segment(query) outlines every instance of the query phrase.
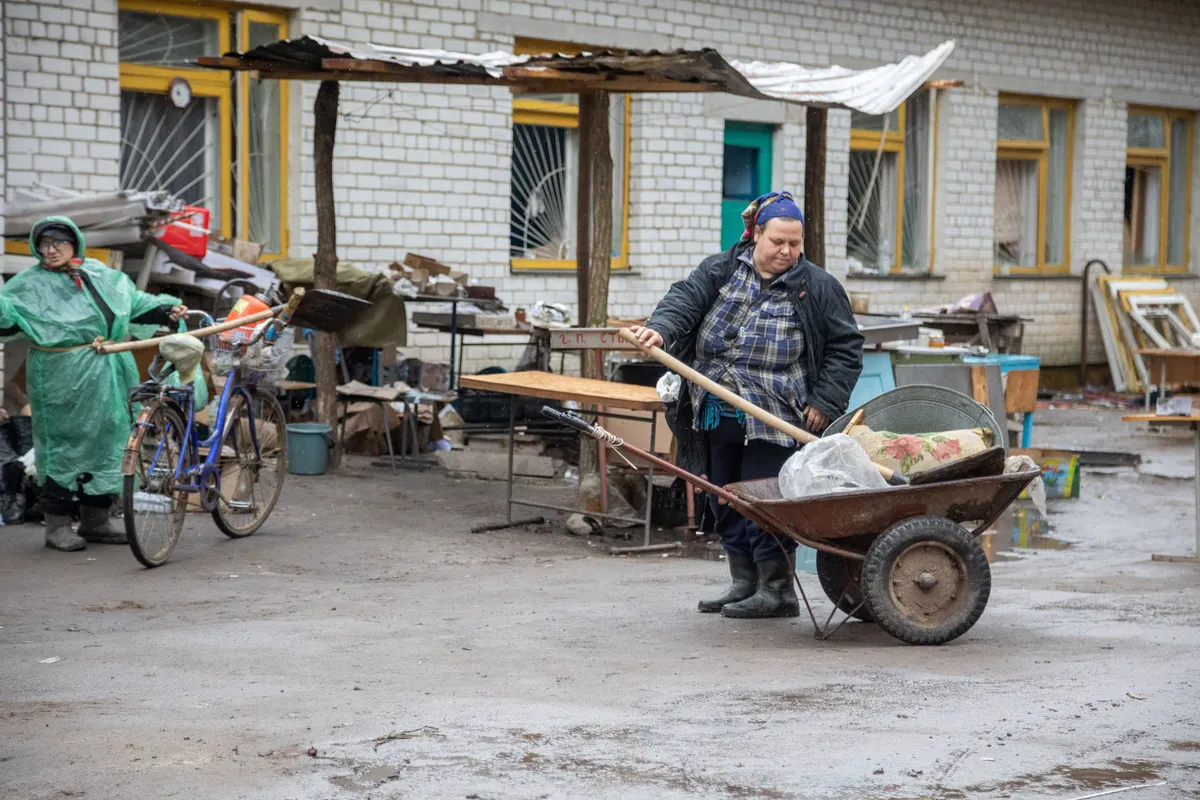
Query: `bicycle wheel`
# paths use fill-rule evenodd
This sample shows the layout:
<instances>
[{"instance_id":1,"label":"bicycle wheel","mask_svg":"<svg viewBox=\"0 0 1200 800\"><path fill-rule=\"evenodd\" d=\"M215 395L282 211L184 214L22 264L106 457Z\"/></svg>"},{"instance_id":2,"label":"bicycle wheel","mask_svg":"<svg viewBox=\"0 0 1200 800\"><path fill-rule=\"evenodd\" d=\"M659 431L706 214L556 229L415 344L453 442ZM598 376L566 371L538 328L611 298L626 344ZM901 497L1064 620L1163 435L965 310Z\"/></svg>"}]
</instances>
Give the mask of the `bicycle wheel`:
<instances>
[{"instance_id":1,"label":"bicycle wheel","mask_svg":"<svg viewBox=\"0 0 1200 800\"><path fill-rule=\"evenodd\" d=\"M154 399L145 404L132 432L126 449L123 500L124 522L130 547L136 559L149 569L166 563L181 535L187 509L187 492L175 490L176 467L184 454L185 426L181 412L172 402Z\"/></svg>"},{"instance_id":2,"label":"bicycle wheel","mask_svg":"<svg viewBox=\"0 0 1200 800\"><path fill-rule=\"evenodd\" d=\"M252 402L248 405L243 395L235 394L231 400L220 447L220 495L213 510L213 518L218 528L229 537L238 538L251 535L263 525L277 502L287 470L286 418L275 396L262 388L249 389ZM251 438L250 427L251 411L253 415L255 437Z\"/></svg>"}]
</instances>

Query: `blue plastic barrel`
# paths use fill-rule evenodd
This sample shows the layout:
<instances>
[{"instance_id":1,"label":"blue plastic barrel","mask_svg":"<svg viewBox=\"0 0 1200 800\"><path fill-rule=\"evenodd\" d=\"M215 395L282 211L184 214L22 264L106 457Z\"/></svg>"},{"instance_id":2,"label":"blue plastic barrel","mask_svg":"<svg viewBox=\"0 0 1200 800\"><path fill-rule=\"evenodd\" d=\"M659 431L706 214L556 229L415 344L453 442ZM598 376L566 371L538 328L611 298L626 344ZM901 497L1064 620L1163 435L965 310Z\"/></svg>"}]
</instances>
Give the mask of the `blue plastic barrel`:
<instances>
[{"instance_id":1,"label":"blue plastic barrel","mask_svg":"<svg viewBox=\"0 0 1200 800\"><path fill-rule=\"evenodd\" d=\"M329 425L316 423L295 423L287 425L289 473L299 475L319 475L326 473L328 462L328 435L333 431Z\"/></svg>"}]
</instances>

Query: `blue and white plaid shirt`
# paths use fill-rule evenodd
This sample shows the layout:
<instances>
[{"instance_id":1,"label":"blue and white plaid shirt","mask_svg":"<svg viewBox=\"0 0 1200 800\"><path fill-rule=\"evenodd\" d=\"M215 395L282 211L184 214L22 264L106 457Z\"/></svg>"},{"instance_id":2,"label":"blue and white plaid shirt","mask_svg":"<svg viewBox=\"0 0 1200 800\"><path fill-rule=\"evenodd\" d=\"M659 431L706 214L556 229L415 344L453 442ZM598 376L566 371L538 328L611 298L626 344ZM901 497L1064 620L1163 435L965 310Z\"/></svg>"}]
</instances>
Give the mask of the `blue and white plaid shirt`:
<instances>
[{"instance_id":1,"label":"blue and white plaid shirt","mask_svg":"<svg viewBox=\"0 0 1200 800\"><path fill-rule=\"evenodd\" d=\"M788 295L781 274L764 285L759 278L748 248L739 258L738 267L726 285L721 288L717 300L705 317L698 332L695 368L710 379L733 388L740 397L803 429L802 411L807 403L803 359L804 342L797 310ZM751 417L746 416L747 439L757 439L789 447L798 445L793 438ZM696 413L694 427L699 428L706 391L692 383L690 389Z\"/></svg>"}]
</instances>

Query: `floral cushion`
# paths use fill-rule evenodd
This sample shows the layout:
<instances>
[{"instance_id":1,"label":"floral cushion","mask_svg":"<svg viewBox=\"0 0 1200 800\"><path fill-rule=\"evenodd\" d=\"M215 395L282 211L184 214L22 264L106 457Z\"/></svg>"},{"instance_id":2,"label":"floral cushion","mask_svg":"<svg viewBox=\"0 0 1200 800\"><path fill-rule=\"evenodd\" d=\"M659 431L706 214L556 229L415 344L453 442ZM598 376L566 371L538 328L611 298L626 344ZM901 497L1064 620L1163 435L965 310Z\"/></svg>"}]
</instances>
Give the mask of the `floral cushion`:
<instances>
[{"instance_id":1,"label":"floral cushion","mask_svg":"<svg viewBox=\"0 0 1200 800\"><path fill-rule=\"evenodd\" d=\"M864 425L858 425L850 428L846 433L867 452L872 462L889 468L904 475L912 475L959 460L983 451L991 447L992 431L982 429L958 430L938 433L900 434L883 431L874 431Z\"/></svg>"}]
</instances>

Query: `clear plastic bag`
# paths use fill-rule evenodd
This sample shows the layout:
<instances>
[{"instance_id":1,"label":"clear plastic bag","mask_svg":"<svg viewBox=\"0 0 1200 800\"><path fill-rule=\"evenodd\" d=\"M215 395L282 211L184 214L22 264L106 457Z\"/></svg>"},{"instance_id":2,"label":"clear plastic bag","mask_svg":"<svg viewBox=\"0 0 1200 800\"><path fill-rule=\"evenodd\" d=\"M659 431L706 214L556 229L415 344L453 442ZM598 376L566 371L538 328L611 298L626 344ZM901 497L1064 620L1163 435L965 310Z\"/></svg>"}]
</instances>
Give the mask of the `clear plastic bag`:
<instances>
[{"instance_id":1,"label":"clear plastic bag","mask_svg":"<svg viewBox=\"0 0 1200 800\"><path fill-rule=\"evenodd\" d=\"M656 386L657 392L661 400L666 403L672 403L678 400L682 384L682 380L680 376L672 372L666 372L658 381Z\"/></svg>"},{"instance_id":2,"label":"clear plastic bag","mask_svg":"<svg viewBox=\"0 0 1200 800\"><path fill-rule=\"evenodd\" d=\"M1039 465L1028 455L1010 456L1005 459L1004 474L1012 474L1033 469L1040 469ZM1029 496L1038 512L1044 516L1047 512L1046 505L1046 496L1044 484L1040 474L1028 486Z\"/></svg>"},{"instance_id":3,"label":"clear plastic bag","mask_svg":"<svg viewBox=\"0 0 1200 800\"><path fill-rule=\"evenodd\" d=\"M860 489L884 489L888 485L860 445L845 434L836 434L807 445L784 463L779 475L780 491L786 500Z\"/></svg>"}]
</instances>

